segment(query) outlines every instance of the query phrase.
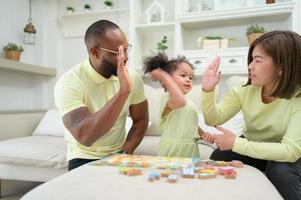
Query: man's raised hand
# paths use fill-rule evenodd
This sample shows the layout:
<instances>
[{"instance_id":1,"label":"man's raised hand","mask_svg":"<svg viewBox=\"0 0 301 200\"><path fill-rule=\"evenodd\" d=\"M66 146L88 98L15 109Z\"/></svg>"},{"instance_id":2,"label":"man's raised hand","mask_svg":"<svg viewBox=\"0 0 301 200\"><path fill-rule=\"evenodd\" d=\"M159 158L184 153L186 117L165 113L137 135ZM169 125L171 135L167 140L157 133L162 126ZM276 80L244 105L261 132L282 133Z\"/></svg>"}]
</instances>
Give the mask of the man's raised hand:
<instances>
[{"instance_id":1,"label":"man's raised hand","mask_svg":"<svg viewBox=\"0 0 301 200\"><path fill-rule=\"evenodd\" d=\"M118 60L117 73L120 84L120 92L122 93L126 93L126 94L130 93L132 87L132 83L130 77L127 67L126 67L124 62L125 58L124 53L124 47L121 45L118 50L119 51Z\"/></svg>"}]
</instances>

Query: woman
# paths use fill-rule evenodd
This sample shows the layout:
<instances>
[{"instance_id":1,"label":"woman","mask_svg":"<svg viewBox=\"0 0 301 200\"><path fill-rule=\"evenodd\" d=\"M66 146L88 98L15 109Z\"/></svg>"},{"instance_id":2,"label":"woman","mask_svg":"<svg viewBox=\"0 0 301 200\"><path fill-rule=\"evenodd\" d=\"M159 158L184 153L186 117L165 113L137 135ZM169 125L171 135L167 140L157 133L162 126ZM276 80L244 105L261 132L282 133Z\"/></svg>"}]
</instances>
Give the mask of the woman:
<instances>
[{"instance_id":1,"label":"woman","mask_svg":"<svg viewBox=\"0 0 301 200\"><path fill-rule=\"evenodd\" d=\"M273 31L265 34L252 43L249 50L248 59L249 78L247 84L243 86L233 88L231 92L217 105L215 103L214 89L220 79L220 72L219 70L220 58L216 58L205 70L202 82L202 107L204 114L205 122L210 125L216 126L222 124L242 109L245 123L245 134L241 137L236 137L231 131L220 127L216 127L225 134L215 136L214 141L219 148L212 153L211 159L228 161L233 160L240 160L265 172L267 176L285 199L301 199L301 134L299 126L301 122L301 38L298 34L288 31Z\"/></svg>"}]
</instances>

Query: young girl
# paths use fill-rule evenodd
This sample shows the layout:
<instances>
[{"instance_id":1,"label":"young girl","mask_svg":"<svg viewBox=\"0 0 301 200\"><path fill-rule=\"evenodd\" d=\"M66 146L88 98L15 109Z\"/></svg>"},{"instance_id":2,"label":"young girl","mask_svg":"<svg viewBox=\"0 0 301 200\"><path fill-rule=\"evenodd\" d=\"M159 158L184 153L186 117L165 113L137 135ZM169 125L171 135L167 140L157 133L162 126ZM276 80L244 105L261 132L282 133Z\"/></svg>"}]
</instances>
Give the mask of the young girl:
<instances>
[{"instance_id":1,"label":"young girl","mask_svg":"<svg viewBox=\"0 0 301 200\"><path fill-rule=\"evenodd\" d=\"M161 136L160 140L159 155L162 156L187 157L199 157L199 151L196 141L199 135L207 142L212 143L213 138L210 134L203 132L201 128L199 128L197 110L193 102L185 98L185 94L191 91L192 87L192 77L193 79L192 65L183 58L180 58L172 60L168 60L168 58L165 54L159 53L160 54L147 58L145 61L145 73L150 73L155 80L159 80L162 85L167 92L161 99L160 116L160 130Z\"/></svg>"},{"instance_id":2,"label":"young girl","mask_svg":"<svg viewBox=\"0 0 301 200\"><path fill-rule=\"evenodd\" d=\"M202 82L202 106L206 123L212 125L220 125L242 110L245 122L245 132L243 137L237 137L229 130L219 127L217 128L225 134L215 136L214 141L219 148L213 152L210 159L219 160L240 160L263 171L285 199L301 200L301 136L300 132L301 112L301 36L296 33L288 31L273 31L263 35L252 43L249 50L248 59L249 79L246 85L234 88L228 96L216 106L215 101L214 89L220 78L219 66L220 58L215 59L208 67L205 71Z\"/></svg>"}]
</instances>

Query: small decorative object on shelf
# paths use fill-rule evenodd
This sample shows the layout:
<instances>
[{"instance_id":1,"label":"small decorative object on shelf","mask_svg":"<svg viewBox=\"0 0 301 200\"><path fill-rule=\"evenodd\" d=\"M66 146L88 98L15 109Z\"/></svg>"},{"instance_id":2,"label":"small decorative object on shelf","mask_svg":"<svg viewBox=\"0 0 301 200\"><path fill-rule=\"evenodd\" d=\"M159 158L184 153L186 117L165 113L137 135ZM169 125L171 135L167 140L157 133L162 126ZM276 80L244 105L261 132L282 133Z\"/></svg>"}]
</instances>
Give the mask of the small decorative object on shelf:
<instances>
[{"instance_id":1,"label":"small decorative object on shelf","mask_svg":"<svg viewBox=\"0 0 301 200\"><path fill-rule=\"evenodd\" d=\"M19 46L13 43L8 43L7 45L3 47L3 49L5 52L5 58L12 60L18 61L20 60L21 52L25 51L23 50L25 49L21 46Z\"/></svg>"},{"instance_id":2,"label":"small decorative object on shelf","mask_svg":"<svg viewBox=\"0 0 301 200\"><path fill-rule=\"evenodd\" d=\"M23 40L24 44L34 45L35 43L35 38L37 30L35 28L33 24L33 21L31 15L31 11L32 9L31 4L31 0L29 0L29 17L27 21L27 23L23 30L24 31Z\"/></svg>"},{"instance_id":3,"label":"small decorative object on shelf","mask_svg":"<svg viewBox=\"0 0 301 200\"><path fill-rule=\"evenodd\" d=\"M198 49L199 48L203 48L202 47L203 38L202 37L198 37L200 38L197 38L196 42L197 44Z\"/></svg>"},{"instance_id":4,"label":"small decorative object on shelf","mask_svg":"<svg viewBox=\"0 0 301 200\"><path fill-rule=\"evenodd\" d=\"M91 11L91 5L87 4L85 4L84 7L85 11Z\"/></svg>"},{"instance_id":5,"label":"small decorative object on shelf","mask_svg":"<svg viewBox=\"0 0 301 200\"><path fill-rule=\"evenodd\" d=\"M105 3L103 4L105 4L107 9L112 9L113 5L113 2L111 0L107 0L103 2Z\"/></svg>"},{"instance_id":6,"label":"small decorative object on shelf","mask_svg":"<svg viewBox=\"0 0 301 200\"><path fill-rule=\"evenodd\" d=\"M167 36L163 36L163 37L157 44L157 48L159 52L165 53L165 50L168 48L167 43Z\"/></svg>"},{"instance_id":7,"label":"small decorative object on shelf","mask_svg":"<svg viewBox=\"0 0 301 200\"><path fill-rule=\"evenodd\" d=\"M203 49L215 49L224 48L228 48L228 44L229 40L219 36L206 36L204 40L203 41ZM199 40L200 39L196 40L199 41Z\"/></svg>"},{"instance_id":8,"label":"small decorative object on shelf","mask_svg":"<svg viewBox=\"0 0 301 200\"><path fill-rule=\"evenodd\" d=\"M71 6L67 6L66 9L67 12L70 13L74 13L75 11L75 9Z\"/></svg>"},{"instance_id":9,"label":"small decorative object on shelf","mask_svg":"<svg viewBox=\"0 0 301 200\"><path fill-rule=\"evenodd\" d=\"M146 10L145 12L147 17L147 23L153 23L164 22L164 16L166 12L166 9L156 0L154 0L151 4Z\"/></svg>"},{"instance_id":10,"label":"small decorative object on shelf","mask_svg":"<svg viewBox=\"0 0 301 200\"><path fill-rule=\"evenodd\" d=\"M251 25L247 27L246 32L247 38L248 36L248 41L249 45L251 45L253 41L265 33L266 31L264 27L260 25L256 24L255 25Z\"/></svg>"}]
</instances>

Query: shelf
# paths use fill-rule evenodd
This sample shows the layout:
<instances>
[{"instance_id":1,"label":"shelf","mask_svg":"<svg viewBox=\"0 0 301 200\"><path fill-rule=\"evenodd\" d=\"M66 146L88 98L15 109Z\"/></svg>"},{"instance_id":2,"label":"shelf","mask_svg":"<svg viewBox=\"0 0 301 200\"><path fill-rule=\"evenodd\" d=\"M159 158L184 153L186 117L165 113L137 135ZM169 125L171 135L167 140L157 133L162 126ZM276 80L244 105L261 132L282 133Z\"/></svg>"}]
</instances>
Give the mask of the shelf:
<instances>
[{"instance_id":1,"label":"shelf","mask_svg":"<svg viewBox=\"0 0 301 200\"><path fill-rule=\"evenodd\" d=\"M125 8L119 8L121 9L116 9L97 11L81 12L77 13L63 14L58 16L58 20L65 37L83 37L87 28L93 23L98 20L102 19L106 19L115 22L116 24L120 24L123 30L127 30L127 24L125 24L118 22L123 18L123 14L124 15L128 16L129 12L129 9Z\"/></svg>"},{"instance_id":2,"label":"shelf","mask_svg":"<svg viewBox=\"0 0 301 200\"><path fill-rule=\"evenodd\" d=\"M185 55L195 68L195 70L194 71L196 75L202 75L205 69L216 56L220 56L221 60L220 69L223 75L224 74L246 74L248 73L247 66L247 59L248 47L242 47L240 48L230 48L210 49L206 49L192 50L182 51L182 54Z\"/></svg>"},{"instance_id":3,"label":"shelf","mask_svg":"<svg viewBox=\"0 0 301 200\"><path fill-rule=\"evenodd\" d=\"M135 28L138 32L139 31L144 32L142 31L149 32L147 31L155 32L159 31L174 30L175 28L175 23L171 22L167 22L165 23L158 23L142 24L136 25Z\"/></svg>"},{"instance_id":4,"label":"shelf","mask_svg":"<svg viewBox=\"0 0 301 200\"><path fill-rule=\"evenodd\" d=\"M104 10L100 11L89 11L85 12L71 13L63 14L58 17L61 19L61 20L73 18L88 17L103 15L111 15L109 16L119 15L117 14L128 12L128 9L126 8L123 8L119 9Z\"/></svg>"},{"instance_id":5,"label":"shelf","mask_svg":"<svg viewBox=\"0 0 301 200\"><path fill-rule=\"evenodd\" d=\"M240 47L236 48L227 48L211 49L205 49L189 50L185 50L181 51L182 54L186 55L197 54L201 54L199 55L206 53L214 53L218 51L219 52L230 52L234 51L239 52L243 52L248 51L249 47Z\"/></svg>"},{"instance_id":6,"label":"shelf","mask_svg":"<svg viewBox=\"0 0 301 200\"><path fill-rule=\"evenodd\" d=\"M47 76L51 76L55 77L57 73L56 69L50 68L29 64L19 62L6 59L0 58L0 70L3 71L9 71L27 73L40 75Z\"/></svg>"},{"instance_id":7,"label":"shelf","mask_svg":"<svg viewBox=\"0 0 301 200\"><path fill-rule=\"evenodd\" d=\"M183 14L179 15L177 19L183 24L187 24L196 22L215 21L224 21L230 19L238 19L254 17L259 17L277 15L287 15L291 14L295 6L295 2L287 2L285 3L273 4L248 7L236 9L214 10L206 11L202 12L192 13Z\"/></svg>"}]
</instances>

